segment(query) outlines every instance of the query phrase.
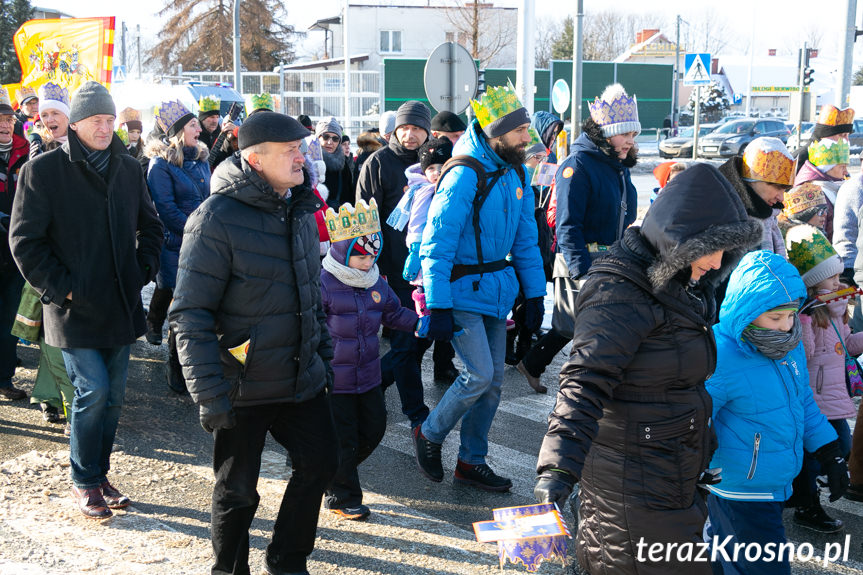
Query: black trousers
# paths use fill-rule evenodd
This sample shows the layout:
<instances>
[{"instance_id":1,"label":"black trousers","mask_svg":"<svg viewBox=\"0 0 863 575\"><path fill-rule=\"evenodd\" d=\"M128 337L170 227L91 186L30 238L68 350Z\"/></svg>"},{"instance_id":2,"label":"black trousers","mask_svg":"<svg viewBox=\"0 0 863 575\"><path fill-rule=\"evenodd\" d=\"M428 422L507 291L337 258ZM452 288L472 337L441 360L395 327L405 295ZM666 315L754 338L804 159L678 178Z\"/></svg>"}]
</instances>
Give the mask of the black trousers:
<instances>
[{"instance_id":1,"label":"black trousers","mask_svg":"<svg viewBox=\"0 0 863 575\"><path fill-rule=\"evenodd\" d=\"M537 341L524 357L522 361L528 373L535 377L540 377L547 367L555 357L571 340L551 329Z\"/></svg>"},{"instance_id":2,"label":"black trousers","mask_svg":"<svg viewBox=\"0 0 863 575\"><path fill-rule=\"evenodd\" d=\"M362 504L362 492L358 472L358 466L369 457L382 440L386 430L386 406L382 387L378 386L362 394L332 394L331 404L339 445L339 466L335 476L326 491L325 506L330 509L344 509Z\"/></svg>"},{"instance_id":3,"label":"black trousers","mask_svg":"<svg viewBox=\"0 0 863 575\"><path fill-rule=\"evenodd\" d=\"M313 551L320 506L325 486L329 484L338 467L337 443L329 399L325 391L304 403L282 403L236 408L237 426L231 429L214 431L214 458L213 465L216 481L213 493L211 534L215 560L211 575L249 575L249 529L259 502L256 486L267 432L289 452L294 471L287 485L273 529L272 541L266 551L267 566L274 573L303 571L306 567L306 558Z\"/></svg>"},{"instance_id":4,"label":"black trousers","mask_svg":"<svg viewBox=\"0 0 863 575\"><path fill-rule=\"evenodd\" d=\"M161 332L164 323L166 319L168 310L173 297L173 290L170 288L165 288L155 287L151 299L146 319L149 327L156 331Z\"/></svg>"}]
</instances>

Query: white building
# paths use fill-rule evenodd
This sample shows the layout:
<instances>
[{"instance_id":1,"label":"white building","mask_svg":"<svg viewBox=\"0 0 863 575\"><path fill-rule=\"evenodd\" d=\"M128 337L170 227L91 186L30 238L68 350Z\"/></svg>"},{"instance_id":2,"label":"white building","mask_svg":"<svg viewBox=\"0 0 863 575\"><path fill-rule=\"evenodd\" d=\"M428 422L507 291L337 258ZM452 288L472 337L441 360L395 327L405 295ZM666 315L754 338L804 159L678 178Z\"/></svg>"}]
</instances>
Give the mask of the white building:
<instances>
[{"instance_id":1,"label":"white building","mask_svg":"<svg viewBox=\"0 0 863 575\"><path fill-rule=\"evenodd\" d=\"M517 8L497 6L492 1L480 2L478 6L468 2L417 0L358 0L349 2L348 22L351 34L349 41L351 55L368 55L368 59L353 64L354 69L377 70L384 58L405 58L426 59L436 46L447 41L458 41L470 51L472 47L469 30L475 14L478 15L480 33L479 46L480 56L494 54L481 60L481 68L514 68L516 63ZM342 18L340 14L316 21L309 29L311 33L323 33L322 45L326 45L326 56L344 58Z\"/></svg>"}]
</instances>

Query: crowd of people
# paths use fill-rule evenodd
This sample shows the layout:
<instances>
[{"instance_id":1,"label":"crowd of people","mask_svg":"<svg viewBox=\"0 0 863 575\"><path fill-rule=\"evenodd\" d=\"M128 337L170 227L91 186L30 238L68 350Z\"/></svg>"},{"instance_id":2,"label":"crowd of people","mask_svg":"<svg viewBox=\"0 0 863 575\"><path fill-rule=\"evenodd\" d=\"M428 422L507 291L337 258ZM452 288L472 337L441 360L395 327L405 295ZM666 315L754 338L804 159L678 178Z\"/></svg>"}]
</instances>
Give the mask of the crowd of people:
<instances>
[{"instance_id":1,"label":"crowd of people","mask_svg":"<svg viewBox=\"0 0 863 575\"><path fill-rule=\"evenodd\" d=\"M821 505L822 484L831 498L863 502L863 425L852 436L847 419L859 414L851 396L863 390L852 359L863 352L863 317L852 296L863 275L861 220L863 177L848 178L851 110L823 106L813 141L795 156L776 138L758 138L724 165L670 163L656 168L660 187L640 224L630 170L638 163L638 104L619 83L607 87L595 100L566 158L554 155L564 124L548 111L530 115L511 87L493 87L471 104L470 122L411 100L381 115L379 126L357 135L358 156L338 119L278 114L269 93L250 97L245 119L225 117L218 99L203 97L195 113L177 100L160 103L152 131L144 137L140 110L117 108L105 87L90 81L73 93L51 82L17 93L18 112L0 90L0 220L4 238L0 262L0 397L23 401L27 394L13 385L19 340L40 346L39 368L31 399L49 423L63 423L70 438L71 494L84 517L103 520L132 501L109 481L110 455L123 403L131 345L140 337L160 347L167 321L166 385L198 404L200 424L213 436L212 574L248 573L249 529L259 502L256 486L267 433L286 449L292 469L265 557L268 574L303 574L314 545L320 508L348 521L368 518L358 466L377 448L387 430L386 389L395 384L422 476L439 483L450 468L454 482L493 492L510 491L513 483L488 465L488 437L500 400L505 364L514 365L535 393L549 393L542 376L558 352L572 343L539 457L535 493L538 502L566 502L577 484L577 557L590 573L708 573L712 567L673 559L643 565L636 559L639 542L675 544L716 536L763 545L785 541L781 510L795 506L794 522L827 534L844 528ZM741 559L712 566L723 573L789 573L789 563ZM425 401L421 362L433 344L434 380L448 386L433 409ZM459 425L458 459L445 463L441 447ZM554 288L551 330L541 332L547 283ZM156 282L147 310L142 304L141 289ZM388 338L389 350L381 356L380 337Z\"/></svg>"}]
</instances>

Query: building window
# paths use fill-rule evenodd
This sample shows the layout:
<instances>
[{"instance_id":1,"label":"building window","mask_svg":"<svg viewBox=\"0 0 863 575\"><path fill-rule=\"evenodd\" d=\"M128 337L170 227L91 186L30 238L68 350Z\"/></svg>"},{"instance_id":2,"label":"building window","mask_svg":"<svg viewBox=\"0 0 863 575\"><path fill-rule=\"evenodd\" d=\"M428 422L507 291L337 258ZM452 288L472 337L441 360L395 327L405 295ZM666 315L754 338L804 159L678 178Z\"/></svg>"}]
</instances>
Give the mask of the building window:
<instances>
[{"instance_id":1,"label":"building window","mask_svg":"<svg viewBox=\"0 0 863 575\"><path fill-rule=\"evenodd\" d=\"M402 52L401 34L401 30L380 30L380 53L398 53Z\"/></svg>"}]
</instances>

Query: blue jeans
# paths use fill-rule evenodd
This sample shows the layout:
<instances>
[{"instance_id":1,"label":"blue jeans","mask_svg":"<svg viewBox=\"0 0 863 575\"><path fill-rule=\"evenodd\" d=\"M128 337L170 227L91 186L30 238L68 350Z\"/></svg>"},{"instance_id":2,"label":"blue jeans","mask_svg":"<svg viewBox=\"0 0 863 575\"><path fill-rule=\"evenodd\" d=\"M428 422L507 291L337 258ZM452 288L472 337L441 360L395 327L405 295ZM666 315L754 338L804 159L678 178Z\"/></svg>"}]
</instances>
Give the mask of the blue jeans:
<instances>
[{"instance_id":1,"label":"blue jeans","mask_svg":"<svg viewBox=\"0 0 863 575\"><path fill-rule=\"evenodd\" d=\"M18 338L10 333L16 316L24 283L24 279L13 265L0 271L0 387L11 387L17 363L17 346Z\"/></svg>"},{"instance_id":2,"label":"blue jeans","mask_svg":"<svg viewBox=\"0 0 863 575\"><path fill-rule=\"evenodd\" d=\"M62 352L68 375L75 389L72 405L70 446L71 476L74 485L79 488L95 488L105 481L110 467L110 457L124 398L130 351L130 345L117 347L100 349L64 348Z\"/></svg>"},{"instance_id":3,"label":"blue jeans","mask_svg":"<svg viewBox=\"0 0 863 575\"><path fill-rule=\"evenodd\" d=\"M488 433L499 403L503 377L506 342L506 320L462 311L453 311L454 323L463 329L464 333L453 339L453 347L466 368L447 390L439 403L431 412L422 427L422 434L433 443L441 443L461 419L459 458L462 462L475 465L484 463L488 452Z\"/></svg>"},{"instance_id":4,"label":"blue jeans","mask_svg":"<svg viewBox=\"0 0 863 575\"><path fill-rule=\"evenodd\" d=\"M790 575L790 564L787 550L783 553L782 561L747 561L742 550L738 555L738 560L734 561L734 544L739 543L758 543L763 551L767 543L775 543L773 550L779 558L779 544L787 542L782 518L784 502L778 501L740 501L721 498L711 493L708 497L709 524L704 532L710 543L716 535L718 547L723 548L731 561L726 561L723 553L717 552L717 562L713 564L714 572L726 575ZM727 544L722 545L727 536L732 538Z\"/></svg>"}]
</instances>

